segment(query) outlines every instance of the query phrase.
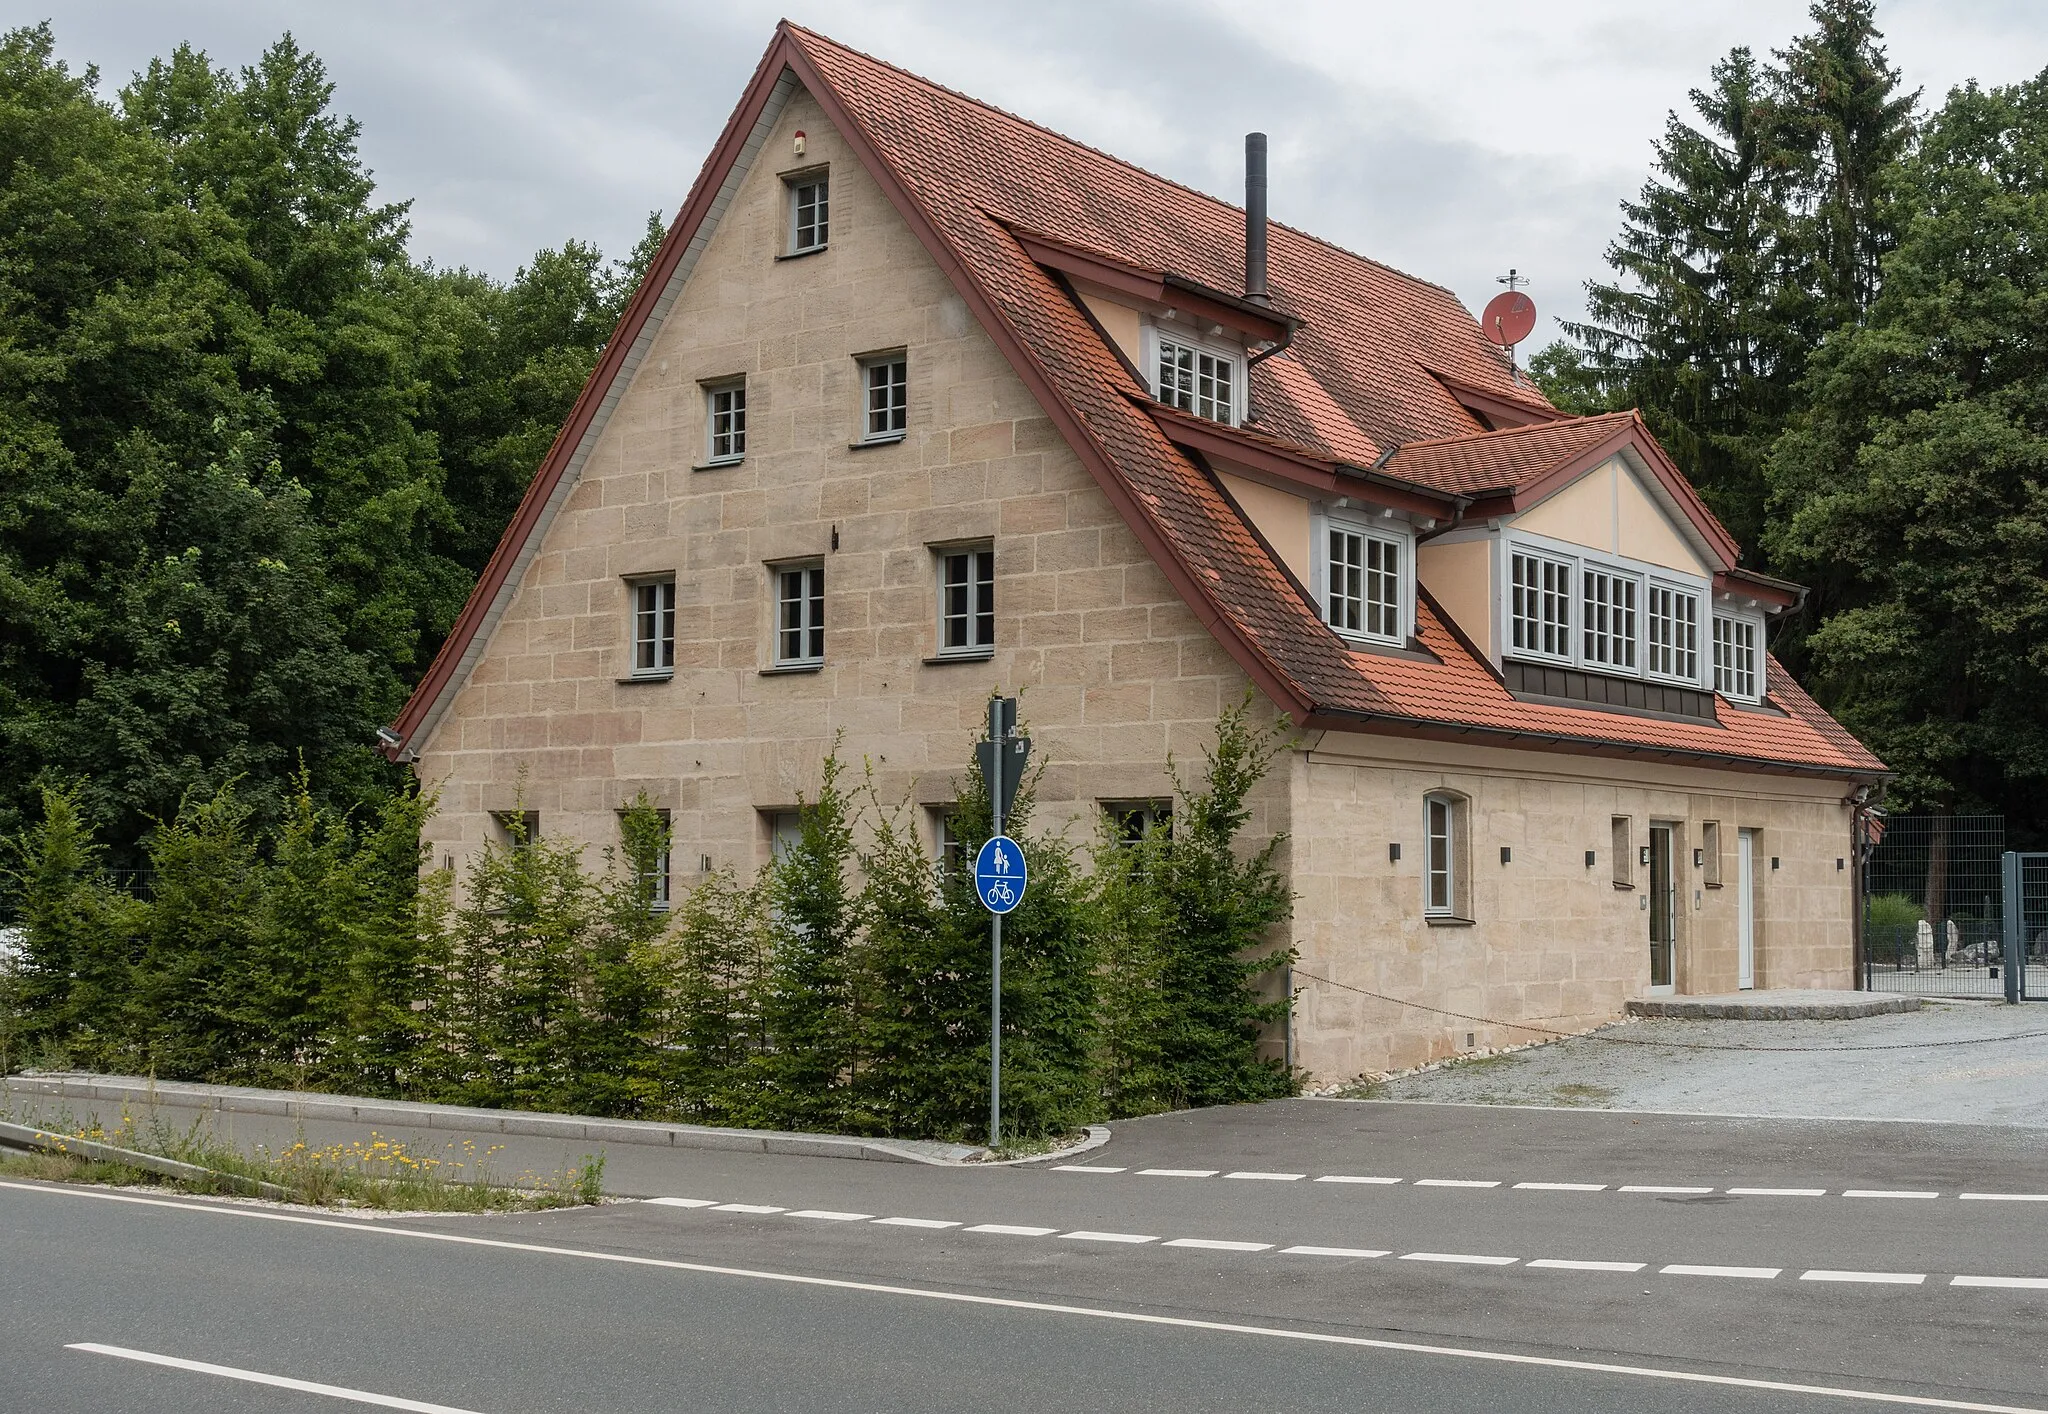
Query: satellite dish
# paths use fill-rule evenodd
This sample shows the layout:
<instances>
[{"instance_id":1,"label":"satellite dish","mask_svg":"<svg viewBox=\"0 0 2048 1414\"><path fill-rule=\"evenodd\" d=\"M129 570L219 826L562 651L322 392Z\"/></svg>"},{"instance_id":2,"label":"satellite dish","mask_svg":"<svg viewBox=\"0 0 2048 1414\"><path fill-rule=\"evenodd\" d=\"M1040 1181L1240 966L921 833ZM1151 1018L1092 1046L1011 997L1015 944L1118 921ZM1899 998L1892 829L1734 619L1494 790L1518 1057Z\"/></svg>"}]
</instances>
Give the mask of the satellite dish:
<instances>
[{"instance_id":1,"label":"satellite dish","mask_svg":"<svg viewBox=\"0 0 2048 1414\"><path fill-rule=\"evenodd\" d=\"M1502 347L1511 347L1518 344L1532 332L1536 321L1536 308L1527 294L1517 291L1508 291L1498 295L1487 304L1481 318L1482 331L1488 340Z\"/></svg>"}]
</instances>

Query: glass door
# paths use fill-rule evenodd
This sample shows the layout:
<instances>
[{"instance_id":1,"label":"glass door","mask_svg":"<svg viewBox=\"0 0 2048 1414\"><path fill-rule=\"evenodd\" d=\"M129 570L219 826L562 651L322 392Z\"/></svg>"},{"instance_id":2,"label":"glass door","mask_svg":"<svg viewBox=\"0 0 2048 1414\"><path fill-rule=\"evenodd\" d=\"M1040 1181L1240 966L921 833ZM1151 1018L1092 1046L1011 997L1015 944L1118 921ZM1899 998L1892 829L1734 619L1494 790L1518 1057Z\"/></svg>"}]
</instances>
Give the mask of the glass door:
<instances>
[{"instance_id":1,"label":"glass door","mask_svg":"<svg viewBox=\"0 0 2048 1414\"><path fill-rule=\"evenodd\" d=\"M1649 895L1649 936L1651 971L1650 985L1653 990L1672 990L1674 982L1673 960L1675 937L1675 872L1673 866L1673 830L1669 825L1652 825L1650 830Z\"/></svg>"}]
</instances>

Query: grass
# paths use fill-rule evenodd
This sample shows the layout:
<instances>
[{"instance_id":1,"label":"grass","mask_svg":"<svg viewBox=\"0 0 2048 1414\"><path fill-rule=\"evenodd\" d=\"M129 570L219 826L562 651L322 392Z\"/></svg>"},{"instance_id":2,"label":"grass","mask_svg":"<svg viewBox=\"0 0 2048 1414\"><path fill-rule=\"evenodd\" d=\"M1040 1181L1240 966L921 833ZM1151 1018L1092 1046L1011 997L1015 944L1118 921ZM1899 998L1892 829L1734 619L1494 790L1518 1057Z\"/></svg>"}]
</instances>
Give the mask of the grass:
<instances>
[{"instance_id":1,"label":"grass","mask_svg":"<svg viewBox=\"0 0 2048 1414\"><path fill-rule=\"evenodd\" d=\"M153 1114L143 1123L125 1109L119 1124L110 1130L95 1120L80 1124L67 1113L54 1119L10 1117L55 1134L94 1141L211 1170L213 1174L275 1184L290 1191L295 1201L317 1206L416 1212L477 1212L533 1211L593 1204L601 1201L604 1155L585 1155L578 1166L552 1175L500 1175L492 1164L502 1145L479 1150L473 1139L449 1145L437 1156L372 1132L368 1139L314 1148L301 1137L278 1151L259 1144L245 1151L218 1139L200 1119L181 1131ZM170 1178L67 1154L7 1154L0 1172L65 1181L109 1183L144 1182L204 1195L236 1192L238 1187L224 1177Z\"/></svg>"},{"instance_id":2,"label":"grass","mask_svg":"<svg viewBox=\"0 0 2048 1414\"><path fill-rule=\"evenodd\" d=\"M1613 1098L1617 1091L1610 1087L1581 1083L1565 1083L1553 1087L1552 1094L1558 1104L1566 1106L1593 1105Z\"/></svg>"}]
</instances>

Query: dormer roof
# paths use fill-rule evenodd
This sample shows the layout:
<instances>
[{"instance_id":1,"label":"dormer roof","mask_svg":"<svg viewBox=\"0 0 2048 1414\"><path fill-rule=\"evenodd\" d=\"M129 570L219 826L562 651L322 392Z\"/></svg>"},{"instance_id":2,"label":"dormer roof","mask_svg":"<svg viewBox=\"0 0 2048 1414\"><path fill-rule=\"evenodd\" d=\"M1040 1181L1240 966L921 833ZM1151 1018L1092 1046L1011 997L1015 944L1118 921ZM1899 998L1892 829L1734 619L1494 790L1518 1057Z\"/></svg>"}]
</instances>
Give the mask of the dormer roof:
<instances>
[{"instance_id":1,"label":"dormer roof","mask_svg":"<svg viewBox=\"0 0 2048 1414\"><path fill-rule=\"evenodd\" d=\"M1355 477L1454 517L1492 497L1510 506L1592 457L1634 455L1716 551L1711 560L1733 574L1737 550L1634 414L1566 419L1506 362L1451 291L1275 222L1269 246L1270 319L1293 345L1251 371L1255 429L1202 426L1160 407L1072 295L1064 263L1094 258L1104 270L1236 304L1244 266L1243 211L784 21L444 647L389 733L395 755L416 751L468 671L635 365L722 210L721 194L753 155L766 113L798 83L810 92L1184 600L1264 692L1300 725L1682 760L1832 776L1870 776L1885 769L1771 663L1765 711L1717 706L1717 721L1678 722L1519 701L1422 595L1418 660L1359 653L1337 638L1221 489L1209 460L1258 454L1310 477ZM1517 416L1527 424L1489 432L1486 425Z\"/></svg>"}]
</instances>

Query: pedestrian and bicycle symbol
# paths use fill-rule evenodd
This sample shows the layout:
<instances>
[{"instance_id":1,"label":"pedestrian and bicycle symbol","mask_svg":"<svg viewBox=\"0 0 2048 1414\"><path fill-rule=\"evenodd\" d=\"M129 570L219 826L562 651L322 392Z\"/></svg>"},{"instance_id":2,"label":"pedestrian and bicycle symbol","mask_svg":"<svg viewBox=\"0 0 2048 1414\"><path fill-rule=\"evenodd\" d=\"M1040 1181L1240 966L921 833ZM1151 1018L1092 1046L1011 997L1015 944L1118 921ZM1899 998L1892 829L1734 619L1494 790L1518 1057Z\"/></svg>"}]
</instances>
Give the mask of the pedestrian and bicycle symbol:
<instances>
[{"instance_id":1,"label":"pedestrian and bicycle symbol","mask_svg":"<svg viewBox=\"0 0 2048 1414\"><path fill-rule=\"evenodd\" d=\"M1027 887L1027 869L1021 848L1015 840L1005 835L998 835L985 842L976 856L975 873L977 893L987 910L999 915L1010 913L1022 902Z\"/></svg>"}]
</instances>

